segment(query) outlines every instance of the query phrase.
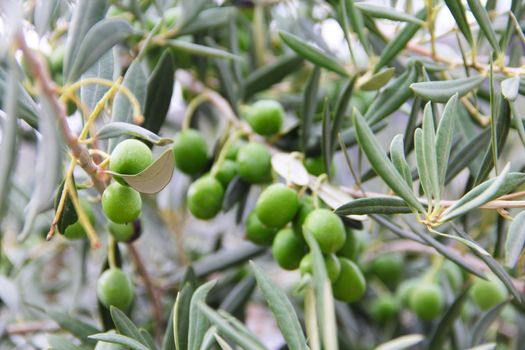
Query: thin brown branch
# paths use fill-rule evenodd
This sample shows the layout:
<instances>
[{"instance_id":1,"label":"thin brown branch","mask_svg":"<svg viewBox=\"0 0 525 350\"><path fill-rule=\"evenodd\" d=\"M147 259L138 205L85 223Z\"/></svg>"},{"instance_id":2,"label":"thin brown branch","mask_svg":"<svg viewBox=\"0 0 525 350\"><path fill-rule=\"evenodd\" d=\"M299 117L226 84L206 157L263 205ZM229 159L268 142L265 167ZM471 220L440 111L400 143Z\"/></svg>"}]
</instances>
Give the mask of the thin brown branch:
<instances>
[{"instance_id":1,"label":"thin brown branch","mask_svg":"<svg viewBox=\"0 0 525 350\"><path fill-rule=\"evenodd\" d=\"M27 44L22 31L18 31L16 38L16 42L23 53L27 63L31 69L33 74L37 81L40 91L49 103L56 117L60 131L73 156L77 159L79 164L91 178L96 189L102 193L105 188L105 184L99 177L99 167L94 162L86 146L77 142L77 137L70 128L67 121L67 113L64 105L59 99L57 87L50 75L48 67L44 62Z\"/></svg>"},{"instance_id":2,"label":"thin brown branch","mask_svg":"<svg viewBox=\"0 0 525 350\"><path fill-rule=\"evenodd\" d=\"M6 325L6 333L10 335L21 335L31 333L35 333L44 332L46 333L51 332L55 332L60 330L60 328L55 322L51 321L27 321L29 322L24 322Z\"/></svg>"}]
</instances>

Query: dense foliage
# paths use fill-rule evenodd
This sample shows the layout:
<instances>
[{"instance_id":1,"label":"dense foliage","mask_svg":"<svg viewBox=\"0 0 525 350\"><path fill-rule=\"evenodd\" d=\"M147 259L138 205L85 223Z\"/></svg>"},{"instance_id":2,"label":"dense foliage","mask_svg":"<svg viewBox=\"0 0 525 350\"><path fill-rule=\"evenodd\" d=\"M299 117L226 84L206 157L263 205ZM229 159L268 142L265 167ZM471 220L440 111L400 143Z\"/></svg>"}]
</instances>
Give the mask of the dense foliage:
<instances>
[{"instance_id":1,"label":"dense foliage","mask_svg":"<svg viewBox=\"0 0 525 350\"><path fill-rule=\"evenodd\" d=\"M521 349L525 335L524 272L525 217L523 156L525 129L521 114L525 92L523 62L522 1L434 0L380 3L354 0L306 1L116 0L38 1L0 0L1 27L0 104L0 348L106 349L329 349Z\"/></svg>"}]
</instances>

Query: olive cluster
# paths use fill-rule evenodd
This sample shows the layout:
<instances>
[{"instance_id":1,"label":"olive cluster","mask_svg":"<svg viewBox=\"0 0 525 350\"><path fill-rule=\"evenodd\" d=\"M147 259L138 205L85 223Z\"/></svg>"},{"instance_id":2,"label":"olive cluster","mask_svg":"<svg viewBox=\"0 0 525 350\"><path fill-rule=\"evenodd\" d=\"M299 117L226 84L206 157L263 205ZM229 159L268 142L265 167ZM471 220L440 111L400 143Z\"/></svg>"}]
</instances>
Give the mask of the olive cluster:
<instances>
[{"instance_id":1,"label":"olive cluster","mask_svg":"<svg viewBox=\"0 0 525 350\"><path fill-rule=\"evenodd\" d=\"M278 265L287 270L300 269L302 274L312 273L312 259L302 231L307 230L314 237L323 253L328 275L332 283L335 297L348 302L354 301L362 297L366 289L366 282L360 269L351 259L355 259L355 240L351 232L346 230L341 218L328 209L318 207L311 196L304 194L300 196L294 188L280 183L274 183L266 187L260 195L253 211L248 214L246 221L246 238L256 244L272 246L273 256ZM243 144L234 144L225 150L225 157L212 167L212 171L197 178L190 186L187 196L187 206L194 217L205 220L215 217L221 211L225 190L230 182L236 175L249 184L266 184L272 182L271 156L266 146L252 140ZM173 148L176 165L181 171L189 175L201 174L209 163L205 139L197 130L188 129L180 132L175 138ZM270 100L261 100L245 108L244 117L254 132L265 137L274 135L281 130L284 118L284 109L278 102ZM319 158L311 158L304 162L309 171L317 175L325 171Z\"/></svg>"}]
</instances>

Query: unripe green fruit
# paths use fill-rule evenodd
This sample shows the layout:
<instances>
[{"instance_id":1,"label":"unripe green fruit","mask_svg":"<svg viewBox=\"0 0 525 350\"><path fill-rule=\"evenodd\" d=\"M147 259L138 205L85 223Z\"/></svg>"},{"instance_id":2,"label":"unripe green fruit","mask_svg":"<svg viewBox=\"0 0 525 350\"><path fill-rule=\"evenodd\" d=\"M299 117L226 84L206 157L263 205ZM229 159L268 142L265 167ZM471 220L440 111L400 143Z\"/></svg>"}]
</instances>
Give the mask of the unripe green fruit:
<instances>
[{"instance_id":1,"label":"unripe green fruit","mask_svg":"<svg viewBox=\"0 0 525 350\"><path fill-rule=\"evenodd\" d=\"M273 228L270 228L261 223L254 211L253 211L247 216L246 227L246 238L252 242L257 244L264 245L271 245L276 234L277 230Z\"/></svg>"},{"instance_id":2,"label":"unripe green fruit","mask_svg":"<svg viewBox=\"0 0 525 350\"><path fill-rule=\"evenodd\" d=\"M299 204L296 191L280 183L269 185L261 194L256 205L255 211L259 220L266 226L272 228L281 228L293 219L298 209Z\"/></svg>"},{"instance_id":3,"label":"unripe green fruit","mask_svg":"<svg viewBox=\"0 0 525 350\"><path fill-rule=\"evenodd\" d=\"M350 260L345 258L339 258L341 265L341 271L336 281L332 285L334 297L339 300L347 302L353 302L363 297L366 291L366 281L361 271L357 265Z\"/></svg>"},{"instance_id":4,"label":"unripe green fruit","mask_svg":"<svg viewBox=\"0 0 525 350\"><path fill-rule=\"evenodd\" d=\"M420 283L413 291L410 300L410 306L413 312L419 317L424 320L432 320L442 313L444 305L444 299L442 290L438 285L429 283Z\"/></svg>"},{"instance_id":5,"label":"unripe green fruit","mask_svg":"<svg viewBox=\"0 0 525 350\"><path fill-rule=\"evenodd\" d=\"M393 296L389 295L381 296L374 301L371 307L371 315L374 320L379 323L382 324L392 319L398 314L399 308L398 301Z\"/></svg>"},{"instance_id":6,"label":"unripe green fruit","mask_svg":"<svg viewBox=\"0 0 525 350\"><path fill-rule=\"evenodd\" d=\"M399 285L396 291L396 297L403 307L410 307L410 300L413 292L416 288L421 282L420 279L414 278L403 281L400 285Z\"/></svg>"},{"instance_id":7,"label":"unripe green fruit","mask_svg":"<svg viewBox=\"0 0 525 350\"><path fill-rule=\"evenodd\" d=\"M351 260L355 261L358 255L359 249L359 242L356 236L352 230L346 227L346 237L345 241L343 245L337 252L338 256L347 258Z\"/></svg>"},{"instance_id":8,"label":"unripe green fruit","mask_svg":"<svg viewBox=\"0 0 525 350\"><path fill-rule=\"evenodd\" d=\"M141 212L142 204L141 196L137 191L130 187L121 185L116 182L108 186L102 195L102 208L104 213L108 219L116 223L122 224L130 222L138 218Z\"/></svg>"},{"instance_id":9,"label":"unripe green fruit","mask_svg":"<svg viewBox=\"0 0 525 350\"><path fill-rule=\"evenodd\" d=\"M310 196L303 196L299 203L299 207L296 215L294 219L293 224L294 231L299 238L304 239L303 233L302 231L302 227L306 218L315 208L312 197Z\"/></svg>"},{"instance_id":10,"label":"unripe green fruit","mask_svg":"<svg viewBox=\"0 0 525 350\"><path fill-rule=\"evenodd\" d=\"M303 230L306 230L311 233L318 243L321 250L324 254L334 253L341 248L344 244L346 237L345 229L342 220L330 210L326 209L317 209L308 214L303 225Z\"/></svg>"},{"instance_id":11,"label":"unripe green fruit","mask_svg":"<svg viewBox=\"0 0 525 350\"><path fill-rule=\"evenodd\" d=\"M374 259L371 265L371 269L372 273L378 277L382 282L388 285L393 285L400 279L403 268L403 257L398 254L390 253L392 254L384 254Z\"/></svg>"},{"instance_id":12,"label":"unripe green fruit","mask_svg":"<svg viewBox=\"0 0 525 350\"><path fill-rule=\"evenodd\" d=\"M63 234L66 238L74 240L75 239L80 239L84 237L86 233L82 225L78 219L74 224L68 226ZM95 222L95 215L93 210L89 202L85 198L80 197L79 199L81 207L87 216L92 226Z\"/></svg>"},{"instance_id":13,"label":"unripe green fruit","mask_svg":"<svg viewBox=\"0 0 525 350\"><path fill-rule=\"evenodd\" d=\"M231 181L237 174L238 170L237 163L231 160L227 159L222 163L216 175L216 178L220 181L224 188L227 188L228 185Z\"/></svg>"},{"instance_id":14,"label":"unripe green fruit","mask_svg":"<svg viewBox=\"0 0 525 350\"><path fill-rule=\"evenodd\" d=\"M506 287L498 280L494 279L488 280L484 280L480 278L477 278L472 287L470 292L473 299L476 304L482 310L487 310L493 307L502 302L508 298L508 293Z\"/></svg>"},{"instance_id":15,"label":"unripe green fruit","mask_svg":"<svg viewBox=\"0 0 525 350\"><path fill-rule=\"evenodd\" d=\"M231 161L236 161L237 156L238 152L241 147L241 143L240 142L236 142L231 144L230 144L227 151L226 152L226 159L233 160Z\"/></svg>"},{"instance_id":16,"label":"unripe green fruit","mask_svg":"<svg viewBox=\"0 0 525 350\"><path fill-rule=\"evenodd\" d=\"M341 271L341 264L338 258L333 254L329 254L324 257L324 261L328 277L331 282L335 282L337 279ZM301 261L299 267L301 274L313 273L313 259L311 253L305 255Z\"/></svg>"},{"instance_id":17,"label":"unripe green fruit","mask_svg":"<svg viewBox=\"0 0 525 350\"><path fill-rule=\"evenodd\" d=\"M273 135L281 129L283 122L285 113L283 108L279 102L272 100L261 100L256 102L251 106L247 108L246 115L246 119L255 133L265 136Z\"/></svg>"},{"instance_id":18,"label":"unripe green fruit","mask_svg":"<svg viewBox=\"0 0 525 350\"><path fill-rule=\"evenodd\" d=\"M279 231L273 241L272 248L272 252L274 259L281 268L288 270L294 270L298 268L302 259L306 253L306 246L294 233L292 229L288 228L284 228Z\"/></svg>"},{"instance_id":19,"label":"unripe green fruit","mask_svg":"<svg viewBox=\"0 0 525 350\"><path fill-rule=\"evenodd\" d=\"M220 182L210 175L205 175L192 183L188 190L187 201L190 212L197 218L204 220L210 219L216 216L221 209L224 195L224 190Z\"/></svg>"},{"instance_id":20,"label":"unripe green fruit","mask_svg":"<svg viewBox=\"0 0 525 350\"><path fill-rule=\"evenodd\" d=\"M176 165L179 170L189 175L193 175L203 171L208 163L208 148L205 140L201 133L194 129L186 129L176 135L173 141L173 153Z\"/></svg>"},{"instance_id":21,"label":"unripe green fruit","mask_svg":"<svg viewBox=\"0 0 525 350\"><path fill-rule=\"evenodd\" d=\"M134 222L129 222L124 224L120 224L109 221L108 226L108 230L115 240L119 242L127 242L134 236L135 232L135 227Z\"/></svg>"},{"instance_id":22,"label":"unripe green fruit","mask_svg":"<svg viewBox=\"0 0 525 350\"><path fill-rule=\"evenodd\" d=\"M128 139L119 143L112 152L110 158L110 171L125 175L134 175L141 172L152 164L153 159L151 150L141 141L133 139ZM128 184L121 178L115 175L115 180L124 185Z\"/></svg>"},{"instance_id":23,"label":"unripe green fruit","mask_svg":"<svg viewBox=\"0 0 525 350\"><path fill-rule=\"evenodd\" d=\"M237 155L238 172L240 177L247 182L256 184L266 182L271 179L271 157L267 149L259 143L251 142L241 147Z\"/></svg>"},{"instance_id":24,"label":"unripe green fruit","mask_svg":"<svg viewBox=\"0 0 525 350\"><path fill-rule=\"evenodd\" d=\"M306 169L311 175L315 176L319 176L326 173L326 169L323 158L320 156L317 157L307 158L304 161L304 165ZM333 162L330 169L332 174L336 173L335 172L335 168Z\"/></svg>"},{"instance_id":25,"label":"unripe green fruit","mask_svg":"<svg viewBox=\"0 0 525 350\"><path fill-rule=\"evenodd\" d=\"M97 282L97 296L102 304L107 307L113 306L125 311L130 307L134 296L134 291L132 283L126 274L120 268L111 268L103 272Z\"/></svg>"}]
</instances>

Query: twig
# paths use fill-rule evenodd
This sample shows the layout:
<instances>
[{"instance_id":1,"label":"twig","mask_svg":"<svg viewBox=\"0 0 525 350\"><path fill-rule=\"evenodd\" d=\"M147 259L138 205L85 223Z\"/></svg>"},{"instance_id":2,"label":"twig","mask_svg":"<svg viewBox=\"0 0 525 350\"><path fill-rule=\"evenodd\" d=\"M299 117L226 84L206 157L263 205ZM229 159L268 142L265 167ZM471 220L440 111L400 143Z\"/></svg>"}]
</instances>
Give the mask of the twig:
<instances>
[{"instance_id":1,"label":"twig","mask_svg":"<svg viewBox=\"0 0 525 350\"><path fill-rule=\"evenodd\" d=\"M134 246L133 243L129 243L127 246L130 253L133 259L139 274L140 274L146 288L146 290L150 298L154 321L155 323L154 333L157 338L162 334L163 326L161 305L160 304L160 295L158 295L156 290L153 285L148 272L145 266L139 253Z\"/></svg>"},{"instance_id":2,"label":"twig","mask_svg":"<svg viewBox=\"0 0 525 350\"><path fill-rule=\"evenodd\" d=\"M96 189L101 193L105 188L104 182L98 177L99 173L99 168L90 155L86 146L77 142L77 137L68 126L67 119L67 114L64 104L60 102L57 92L58 90L50 75L47 65L43 61L32 49L28 47L22 31L19 31L16 36L16 42L23 53L27 63L31 69L37 81L42 94L46 97L55 115L58 122L59 128L63 136L66 143L79 164L91 178Z\"/></svg>"},{"instance_id":3,"label":"twig","mask_svg":"<svg viewBox=\"0 0 525 350\"><path fill-rule=\"evenodd\" d=\"M11 324L6 326L6 333L10 335L21 335L29 333L50 332L55 332L61 329L57 323L50 321L29 321L27 322Z\"/></svg>"}]
</instances>

